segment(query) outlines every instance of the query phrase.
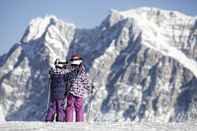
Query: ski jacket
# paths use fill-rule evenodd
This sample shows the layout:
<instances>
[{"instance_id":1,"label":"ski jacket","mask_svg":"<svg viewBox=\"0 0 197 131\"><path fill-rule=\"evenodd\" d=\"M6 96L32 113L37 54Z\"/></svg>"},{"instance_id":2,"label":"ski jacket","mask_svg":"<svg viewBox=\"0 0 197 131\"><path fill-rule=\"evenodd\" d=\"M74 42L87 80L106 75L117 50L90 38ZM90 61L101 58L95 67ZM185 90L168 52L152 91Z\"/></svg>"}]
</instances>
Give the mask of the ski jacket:
<instances>
[{"instance_id":1,"label":"ski jacket","mask_svg":"<svg viewBox=\"0 0 197 131\"><path fill-rule=\"evenodd\" d=\"M50 93L52 101L54 99L64 99L65 97L65 91L66 87L65 83L66 73L67 73L64 69L56 68L51 68L50 72L49 70L50 82L50 88L51 92L50 90L51 93Z\"/></svg>"},{"instance_id":2,"label":"ski jacket","mask_svg":"<svg viewBox=\"0 0 197 131\"><path fill-rule=\"evenodd\" d=\"M86 72L85 71L85 67L82 65L81 64L80 71L78 70L74 70L76 69L71 70L66 76L67 84L67 91L70 91L66 94L70 93L75 96L82 97L88 92L90 91L90 85L88 80L88 76Z\"/></svg>"}]
</instances>

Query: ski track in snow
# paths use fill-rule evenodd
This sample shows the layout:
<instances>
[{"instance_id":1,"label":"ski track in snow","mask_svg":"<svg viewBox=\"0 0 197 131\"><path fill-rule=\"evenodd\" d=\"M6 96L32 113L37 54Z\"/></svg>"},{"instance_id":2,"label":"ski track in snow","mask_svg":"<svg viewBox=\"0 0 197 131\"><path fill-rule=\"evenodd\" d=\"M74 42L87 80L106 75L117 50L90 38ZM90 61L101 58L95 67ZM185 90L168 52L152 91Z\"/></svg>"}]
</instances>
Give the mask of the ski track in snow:
<instances>
[{"instance_id":1,"label":"ski track in snow","mask_svg":"<svg viewBox=\"0 0 197 131\"><path fill-rule=\"evenodd\" d=\"M131 123L127 122L121 123L111 123L107 122L97 123L71 123L51 122L53 123L47 122L49 123L41 122L4 122L0 123L0 130L3 131L60 131L64 130L69 131L114 131L196 131L197 129L197 124L196 122L184 123L152 123L148 122L136 123Z\"/></svg>"}]
</instances>

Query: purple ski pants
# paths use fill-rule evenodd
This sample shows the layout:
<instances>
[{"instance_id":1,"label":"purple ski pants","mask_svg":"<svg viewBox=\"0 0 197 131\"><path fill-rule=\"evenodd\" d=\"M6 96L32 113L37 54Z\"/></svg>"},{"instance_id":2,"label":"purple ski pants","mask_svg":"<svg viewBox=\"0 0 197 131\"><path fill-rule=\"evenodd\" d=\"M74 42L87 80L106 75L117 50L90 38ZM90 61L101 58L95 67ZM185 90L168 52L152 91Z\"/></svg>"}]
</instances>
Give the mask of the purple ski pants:
<instances>
[{"instance_id":1,"label":"purple ski pants","mask_svg":"<svg viewBox=\"0 0 197 131\"><path fill-rule=\"evenodd\" d=\"M75 111L76 116L75 118L76 122L80 122L84 121L84 114L83 103L83 99L82 97L78 97L71 94L70 93L67 97L67 106L65 111L66 113L66 122L73 122L73 112Z\"/></svg>"},{"instance_id":2,"label":"purple ski pants","mask_svg":"<svg viewBox=\"0 0 197 131\"><path fill-rule=\"evenodd\" d=\"M64 104L64 99L54 99L56 100L52 100L50 103L50 104L47 115L46 120L47 121L53 121L54 119L55 113L57 114L56 119L56 121L61 121L61 122L65 120Z\"/></svg>"}]
</instances>

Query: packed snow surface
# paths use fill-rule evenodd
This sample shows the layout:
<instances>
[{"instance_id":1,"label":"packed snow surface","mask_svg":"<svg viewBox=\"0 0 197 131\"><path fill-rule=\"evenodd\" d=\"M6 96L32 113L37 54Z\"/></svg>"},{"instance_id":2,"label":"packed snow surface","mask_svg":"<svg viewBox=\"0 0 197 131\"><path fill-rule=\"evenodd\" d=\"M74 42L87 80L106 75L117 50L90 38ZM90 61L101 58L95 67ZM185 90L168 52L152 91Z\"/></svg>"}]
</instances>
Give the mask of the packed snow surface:
<instances>
[{"instance_id":1,"label":"packed snow surface","mask_svg":"<svg viewBox=\"0 0 197 131\"><path fill-rule=\"evenodd\" d=\"M70 131L114 131L196 131L197 129L197 123L193 122L189 123L165 123L167 124L155 123L146 122L138 123L125 123L127 122L121 123L104 123L106 122L98 123L59 123L55 122L51 123L37 122L7 122L3 123L0 123L0 130L3 131L59 131L63 130Z\"/></svg>"}]
</instances>

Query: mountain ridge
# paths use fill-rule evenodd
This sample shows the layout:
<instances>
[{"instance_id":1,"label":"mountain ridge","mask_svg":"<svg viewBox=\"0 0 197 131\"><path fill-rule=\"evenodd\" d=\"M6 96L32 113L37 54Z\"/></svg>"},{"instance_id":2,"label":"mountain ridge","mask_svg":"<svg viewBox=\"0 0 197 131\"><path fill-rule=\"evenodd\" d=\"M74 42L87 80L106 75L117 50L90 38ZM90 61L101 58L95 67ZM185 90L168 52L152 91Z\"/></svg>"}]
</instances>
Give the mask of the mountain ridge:
<instances>
[{"instance_id":1,"label":"mountain ridge","mask_svg":"<svg viewBox=\"0 0 197 131\"><path fill-rule=\"evenodd\" d=\"M44 112L46 111L48 86L48 69L52 66L55 59L59 57L61 59L69 58L72 53L79 52L82 56L91 80L95 83L97 89L93 97L90 101L93 106L90 115L92 121L139 121L144 120L168 122L169 121L179 121L191 119L195 119L196 101L196 73L197 48L196 43L197 21L195 17L188 17L189 21L185 18L180 21L177 16L170 20L166 19L160 11L160 14L144 11L144 8L133 9L133 14L129 11L132 16L125 17L125 12L120 12L114 11L107 16L100 25L92 29L79 29L74 25L65 23L54 16L47 16L43 18L37 18L31 21L19 43L17 44L9 51L0 67L0 82L1 98L0 105L6 120L42 120ZM86 100L85 112L87 113L88 104ZM190 118L189 114L193 114L194 118ZM135 13L140 11L143 15ZM190 65L191 60L194 62ZM170 12L166 13L170 16ZM39 100L43 100L41 104ZM180 15L181 18L185 15Z\"/></svg>"}]
</instances>

